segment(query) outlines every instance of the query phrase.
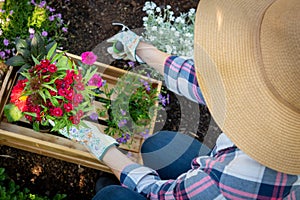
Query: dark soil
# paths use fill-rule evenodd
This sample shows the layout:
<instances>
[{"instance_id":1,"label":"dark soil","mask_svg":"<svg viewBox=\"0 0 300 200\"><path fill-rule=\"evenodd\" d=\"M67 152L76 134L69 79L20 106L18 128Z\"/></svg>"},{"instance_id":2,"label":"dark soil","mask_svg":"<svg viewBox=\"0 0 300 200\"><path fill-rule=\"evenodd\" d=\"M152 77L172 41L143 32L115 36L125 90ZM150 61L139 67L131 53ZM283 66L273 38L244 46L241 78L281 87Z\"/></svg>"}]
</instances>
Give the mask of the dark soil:
<instances>
[{"instance_id":1,"label":"dark soil","mask_svg":"<svg viewBox=\"0 0 300 200\"><path fill-rule=\"evenodd\" d=\"M8 174L19 184L30 189L32 193L37 193L52 196L58 193L64 193L68 195L67 199L91 199L95 193L94 189L95 183L102 172L97 170L92 169L37 154L31 153L5 146L0 146L0 167L5 167ZM146 14L142 11L145 1L137 0L90 0L84 1L80 0L60 1L52 1L52 6L62 13L65 21L69 23L69 32L67 36L67 40L63 43L63 48L74 54L80 55L83 51L90 51L100 45L104 41L118 32L121 28L112 26L112 22L119 22L123 23L132 29L136 29L142 27L142 17ZM186 134L190 134L212 147L215 139L220 132L219 128L214 124L207 107L199 105L168 91L170 98L170 102L165 111L160 112L157 121L156 130L167 130L180 131ZM158 6L171 5L175 13L185 12L192 8L196 8L198 0L183 0L175 1L165 0L163 1L155 1ZM117 64L115 62L106 64Z\"/></svg>"}]
</instances>

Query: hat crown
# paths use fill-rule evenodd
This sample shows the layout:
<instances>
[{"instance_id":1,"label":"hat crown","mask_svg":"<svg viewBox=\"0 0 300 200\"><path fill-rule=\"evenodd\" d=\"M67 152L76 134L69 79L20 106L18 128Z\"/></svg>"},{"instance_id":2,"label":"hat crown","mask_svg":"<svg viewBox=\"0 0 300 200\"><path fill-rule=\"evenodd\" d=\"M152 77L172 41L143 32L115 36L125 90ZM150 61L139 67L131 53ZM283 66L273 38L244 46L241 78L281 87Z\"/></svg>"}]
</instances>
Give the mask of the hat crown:
<instances>
[{"instance_id":1,"label":"hat crown","mask_svg":"<svg viewBox=\"0 0 300 200\"><path fill-rule=\"evenodd\" d=\"M299 25L300 17L300 4L295 0L290 0L288 1L278 1L270 6L270 7L266 12L262 22L260 40L261 38L261 50L263 63L262 68L262 73L264 76L267 86L276 98L290 108L300 113L300 38L300 23Z\"/></svg>"}]
</instances>

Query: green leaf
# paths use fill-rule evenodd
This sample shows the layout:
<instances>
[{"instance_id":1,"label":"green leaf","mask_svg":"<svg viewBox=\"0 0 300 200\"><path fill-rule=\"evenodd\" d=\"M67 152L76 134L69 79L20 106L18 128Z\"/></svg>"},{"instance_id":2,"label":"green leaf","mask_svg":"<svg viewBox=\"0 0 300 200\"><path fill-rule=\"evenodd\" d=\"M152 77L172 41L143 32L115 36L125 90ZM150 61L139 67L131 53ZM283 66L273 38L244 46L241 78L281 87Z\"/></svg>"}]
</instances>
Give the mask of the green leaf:
<instances>
[{"instance_id":1,"label":"green leaf","mask_svg":"<svg viewBox=\"0 0 300 200\"><path fill-rule=\"evenodd\" d=\"M66 56L62 56L58 61L56 64L56 65L58 68L58 70L63 70L70 69L68 66L68 58Z\"/></svg>"},{"instance_id":2,"label":"green leaf","mask_svg":"<svg viewBox=\"0 0 300 200\"><path fill-rule=\"evenodd\" d=\"M24 112L24 114L34 117L37 117L37 114L32 112Z\"/></svg>"},{"instance_id":3,"label":"green leaf","mask_svg":"<svg viewBox=\"0 0 300 200\"><path fill-rule=\"evenodd\" d=\"M51 63L53 63L57 60L58 60L62 57L64 52L60 52L60 53L55 54L51 60Z\"/></svg>"},{"instance_id":4,"label":"green leaf","mask_svg":"<svg viewBox=\"0 0 300 200\"><path fill-rule=\"evenodd\" d=\"M56 107L59 106L59 103L57 99L55 98L50 98L51 103Z\"/></svg>"},{"instance_id":5,"label":"green leaf","mask_svg":"<svg viewBox=\"0 0 300 200\"><path fill-rule=\"evenodd\" d=\"M39 123L35 122L33 122L33 128L35 131L39 131L40 130L39 127Z\"/></svg>"},{"instance_id":6,"label":"green leaf","mask_svg":"<svg viewBox=\"0 0 300 200\"><path fill-rule=\"evenodd\" d=\"M26 40L22 39L17 39L16 42L16 50L19 52L20 49L28 49L29 47L29 46Z\"/></svg>"},{"instance_id":7,"label":"green leaf","mask_svg":"<svg viewBox=\"0 0 300 200\"><path fill-rule=\"evenodd\" d=\"M17 66L15 67L20 66L21 66L25 64L26 63L23 57L19 55L15 56L14 56L10 58L6 61L6 65L13 66Z\"/></svg>"},{"instance_id":8,"label":"green leaf","mask_svg":"<svg viewBox=\"0 0 300 200\"><path fill-rule=\"evenodd\" d=\"M35 57L39 59L41 59L45 56L46 52L45 43L44 45L44 40L40 34L41 33L35 33L34 36L31 41L31 54Z\"/></svg>"},{"instance_id":9,"label":"green leaf","mask_svg":"<svg viewBox=\"0 0 300 200\"><path fill-rule=\"evenodd\" d=\"M53 55L54 52L56 51L57 43L54 43L50 50L48 52L46 57L49 61Z\"/></svg>"},{"instance_id":10,"label":"green leaf","mask_svg":"<svg viewBox=\"0 0 300 200\"><path fill-rule=\"evenodd\" d=\"M6 106L5 104L4 110L4 114L6 117L8 121L8 122L12 122L20 120L23 115L21 111L20 111L18 107L13 104L7 104Z\"/></svg>"},{"instance_id":11,"label":"green leaf","mask_svg":"<svg viewBox=\"0 0 300 200\"><path fill-rule=\"evenodd\" d=\"M53 87L47 84L42 84L42 86L49 89L50 90L57 92L57 90Z\"/></svg>"},{"instance_id":12,"label":"green leaf","mask_svg":"<svg viewBox=\"0 0 300 200\"><path fill-rule=\"evenodd\" d=\"M50 43L45 46L47 47L45 47L47 52L51 51L50 50L53 46L54 45L56 44L57 45L56 41L54 41L50 42Z\"/></svg>"},{"instance_id":13,"label":"green leaf","mask_svg":"<svg viewBox=\"0 0 300 200\"><path fill-rule=\"evenodd\" d=\"M36 65L40 63L41 62L36 59L38 58L35 58L32 54L32 58L35 64Z\"/></svg>"},{"instance_id":14,"label":"green leaf","mask_svg":"<svg viewBox=\"0 0 300 200\"><path fill-rule=\"evenodd\" d=\"M40 96L41 96L44 101L45 102L46 102L46 98L45 94L41 91L39 90L38 92Z\"/></svg>"}]
</instances>

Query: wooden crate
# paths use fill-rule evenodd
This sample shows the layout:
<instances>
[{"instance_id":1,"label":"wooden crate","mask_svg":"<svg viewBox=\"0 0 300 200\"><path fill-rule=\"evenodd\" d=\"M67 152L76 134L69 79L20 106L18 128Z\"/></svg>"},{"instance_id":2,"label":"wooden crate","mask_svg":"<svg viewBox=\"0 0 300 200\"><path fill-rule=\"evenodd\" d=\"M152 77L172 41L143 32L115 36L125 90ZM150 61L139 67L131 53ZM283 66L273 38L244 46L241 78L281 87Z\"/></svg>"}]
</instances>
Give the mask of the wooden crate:
<instances>
[{"instance_id":1,"label":"wooden crate","mask_svg":"<svg viewBox=\"0 0 300 200\"><path fill-rule=\"evenodd\" d=\"M11 90L16 78L16 72L12 72L4 85L4 82L0 94L5 94L1 100L0 115L1 119L0 124L0 144L5 145L35 153L63 160L69 162L88 167L108 172L112 171L97 159L82 145L60 136L46 133L37 132L25 126L18 124L8 123L3 113L3 106L8 103ZM98 62L93 65L96 65L104 80L106 80L109 87L114 87L118 80L118 78L130 72ZM139 152L143 139L140 135L135 135L132 144L129 149L127 144L120 145L120 150L126 153L130 152L131 156L130 158L135 161L142 164L141 156ZM162 82L152 79L149 81L153 83L160 93ZM149 133L152 134L155 125L156 115L151 122ZM72 54L67 55L76 61L81 59L80 57ZM106 125L98 125L102 131ZM102 106L99 102L98 106Z\"/></svg>"}]
</instances>

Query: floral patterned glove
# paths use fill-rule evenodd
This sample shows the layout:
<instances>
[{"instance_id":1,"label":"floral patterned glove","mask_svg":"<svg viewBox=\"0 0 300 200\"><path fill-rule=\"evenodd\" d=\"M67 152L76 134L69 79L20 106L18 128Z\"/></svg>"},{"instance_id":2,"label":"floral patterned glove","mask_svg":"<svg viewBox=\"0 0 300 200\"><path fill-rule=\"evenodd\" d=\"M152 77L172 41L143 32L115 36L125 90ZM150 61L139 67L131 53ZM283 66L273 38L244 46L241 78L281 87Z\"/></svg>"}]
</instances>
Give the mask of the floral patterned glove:
<instances>
[{"instance_id":1,"label":"floral patterned glove","mask_svg":"<svg viewBox=\"0 0 300 200\"><path fill-rule=\"evenodd\" d=\"M59 131L61 134L68 138L79 142L88 148L91 153L95 156L96 156L101 162L103 157L109 148L115 145L118 145L118 142L113 138L105 134L101 133L99 129L94 125L88 121L84 121L88 128L84 127L82 127L78 129L74 126L70 128L68 133L67 127L60 130ZM53 125L53 121L51 122L49 123Z\"/></svg>"},{"instance_id":2,"label":"floral patterned glove","mask_svg":"<svg viewBox=\"0 0 300 200\"><path fill-rule=\"evenodd\" d=\"M142 38L143 37L139 36L130 30L126 30L119 33L108 39L107 42L113 43L113 46L109 47L107 50L112 56L113 58L117 59L121 59L135 61L139 61L137 62L143 63L143 62L136 54L136 49L138 45Z\"/></svg>"}]
</instances>

